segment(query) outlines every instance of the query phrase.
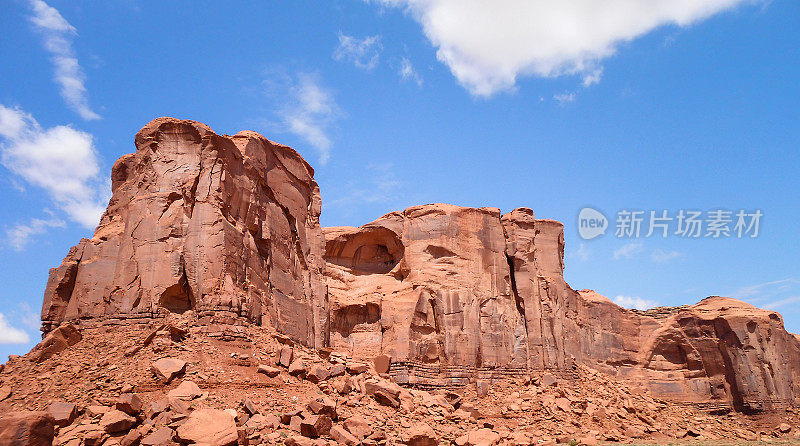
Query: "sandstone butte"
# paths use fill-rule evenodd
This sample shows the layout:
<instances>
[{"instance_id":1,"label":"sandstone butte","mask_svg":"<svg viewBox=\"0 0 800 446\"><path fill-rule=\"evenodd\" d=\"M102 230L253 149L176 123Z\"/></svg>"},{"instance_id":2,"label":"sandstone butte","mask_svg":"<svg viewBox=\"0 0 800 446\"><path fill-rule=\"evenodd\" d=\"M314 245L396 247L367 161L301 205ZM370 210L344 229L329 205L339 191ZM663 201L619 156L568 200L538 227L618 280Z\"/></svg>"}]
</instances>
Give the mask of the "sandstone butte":
<instances>
[{"instance_id":1,"label":"sandstone butte","mask_svg":"<svg viewBox=\"0 0 800 446\"><path fill-rule=\"evenodd\" d=\"M386 388L360 387L384 405L403 408L402 388L449 392L476 387L477 398L487 395L486 382L512 393L516 383L538 384L542 406L570 413L570 391L548 395L550 383L580 387L580 375L644 392L658 404L724 413L793 413L800 403L800 340L785 330L780 315L731 298L711 296L694 305L639 311L624 309L591 290L573 290L564 280L564 231L561 222L536 218L530 208L519 208L505 214L498 209L429 204L390 213L360 227L320 227L321 198L312 167L295 151L248 130L232 136L216 134L204 123L160 117L144 126L135 136L136 152L120 158L112 167L112 198L92 239L82 239L49 274L42 310L43 341L26 358L36 364L65 359L99 332L126 341L135 338L143 327L157 327L144 341L127 349L123 358L139 356L153 342L155 354L170 349L152 339L165 332L174 346L201 332L227 341L262 329L281 342L269 348L274 360L250 375L272 380L291 375L308 376L316 384L342 372L361 373L374 360ZM393 444L392 436L370 440L341 426L299 412L283 421L312 437L332 435L342 443ZM302 348L332 360L314 369L303 366ZM180 366L157 379L161 386L187 370L185 360L169 359ZM638 431L619 427L617 439L658 432L651 423ZM178 433L151 432L171 439L195 435L175 427ZM672 437L697 436L688 426L681 435L663 425ZM495 433L475 432L460 439L494 437ZM396 438L409 444L427 444L434 439L402 440L405 433ZM44 366L48 374L64 373L65 366ZM11 361L4 372L28 373ZM169 325L176 320L190 323L183 329ZM8 399L16 409L26 398ZM204 412L227 421L225 413ZM332 365L338 357L347 358L340 367ZM348 381L340 386L359 388L358 383ZM61 387L76 384L65 377ZM630 402L619 402L633 414ZM231 432L214 433L227 439Z\"/></svg>"}]
</instances>

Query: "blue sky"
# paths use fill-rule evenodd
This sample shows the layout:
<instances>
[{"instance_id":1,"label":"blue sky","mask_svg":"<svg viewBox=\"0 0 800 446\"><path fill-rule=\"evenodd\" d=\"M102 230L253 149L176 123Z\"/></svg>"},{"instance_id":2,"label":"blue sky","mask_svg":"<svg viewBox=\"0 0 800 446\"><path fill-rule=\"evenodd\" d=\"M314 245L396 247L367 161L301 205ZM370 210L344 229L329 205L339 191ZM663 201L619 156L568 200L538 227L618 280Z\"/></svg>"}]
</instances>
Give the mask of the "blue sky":
<instances>
[{"instance_id":1,"label":"blue sky","mask_svg":"<svg viewBox=\"0 0 800 446\"><path fill-rule=\"evenodd\" d=\"M800 219L800 3L788 0L659 0L638 11L622 0L561 2L416 0L253 2L42 1L8 0L0 8L0 192L5 200L0 212L0 355L25 353L38 339L38 313L48 272L81 237L89 237L108 196L110 167L119 156L134 151L133 136L142 125L159 115L200 120L222 134L250 128L297 149L314 165L323 196L323 225L360 225L391 211L422 203L443 202L469 206L531 207L539 217L565 222L567 281L576 289L591 288L627 306L691 304L709 295L730 295L783 313L788 330L800 333L800 273L798 223ZM671 231L668 237L617 238L613 228L619 210L666 211L673 218L681 210L715 211L762 211L758 237L684 238ZM589 240L579 238L577 216L584 206L602 211L612 227L604 236Z\"/></svg>"}]
</instances>

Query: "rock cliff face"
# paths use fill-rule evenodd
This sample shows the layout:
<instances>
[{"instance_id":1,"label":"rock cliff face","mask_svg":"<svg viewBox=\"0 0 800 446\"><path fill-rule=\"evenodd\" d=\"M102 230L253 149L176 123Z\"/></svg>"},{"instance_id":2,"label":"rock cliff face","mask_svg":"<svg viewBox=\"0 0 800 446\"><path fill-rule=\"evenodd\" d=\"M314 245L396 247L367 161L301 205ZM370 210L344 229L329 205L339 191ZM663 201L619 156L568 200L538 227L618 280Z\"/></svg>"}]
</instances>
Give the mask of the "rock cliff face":
<instances>
[{"instance_id":1,"label":"rock cliff face","mask_svg":"<svg viewBox=\"0 0 800 446\"><path fill-rule=\"evenodd\" d=\"M506 244L498 208L467 208L445 205L425 205L390 214L361 228L326 228L326 253L329 294L333 304L331 311L332 346L358 352L387 352L396 362L409 360L480 366L525 365L527 360L525 323L514 295L505 251Z\"/></svg>"},{"instance_id":2,"label":"rock cliff face","mask_svg":"<svg viewBox=\"0 0 800 446\"><path fill-rule=\"evenodd\" d=\"M310 166L291 148L274 143L251 131L221 136L198 122L159 117L136 134L137 151L118 160L112 171L113 197L92 239L83 239L50 274L42 309L43 331L50 332L64 322L151 318L190 311L208 322L248 322L270 326L309 347L330 347L360 358L388 355L392 362L391 374L400 382L412 384L463 384L478 377L526 374L533 370L568 375L580 364L632 382L666 399L744 411L800 404L800 341L784 329L780 315L729 298L713 297L692 306L656 309L645 312L624 309L591 290L574 291L564 280L564 234L561 222L537 218L525 207L503 214L496 208L471 208L440 204L417 206L389 214L361 227L320 228L320 194Z\"/></svg>"},{"instance_id":3,"label":"rock cliff face","mask_svg":"<svg viewBox=\"0 0 800 446\"><path fill-rule=\"evenodd\" d=\"M322 232L318 220L321 202L312 168L293 149L272 142L253 132L241 132L233 136L218 135L201 123L160 117L148 124L135 135L136 152L119 158L112 170L113 197L93 237L72 248L60 267L51 270L45 293L42 316L45 333L63 321L104 318L151 318L167 312L196 311L199 315L246 318L253 322L269 324L305 343L320 347L327 343L327 299L322 274L324 268Z\"/></svg>"},{"instance_id":4,"label":"rock cliff face","mask_svg":"<svg viewBox=\"0 0 800 446\"><path fill-rule=\"evenodd\" d=\"M776 312L758 309L738 300L716 296L708 298L693 306L677 311L652 330L643 330L640 336L640 347L632 367L619 367L619 375L634 380L647 382L654 392L665 397L684 401L731 407L742 411L779 408L787 405L800 403L800 389L796 384L800 378L800 343L784 329L781 317Z\"/></svg>"},{"instance_id":5,"label":"rock cliff face","mask_svg":"<svg viewBox=\"0 0 800 446\"><path fill-rule=\"evenodd\" d=\"M436 204L415 207L389 214L360 228L341 227L325 229L328 285L331 304L332 345L359 354L388 353L396 360L475 367L568 370L574 361L592 358L617 358L626 352L631 356L637 349L630 337L622 336L631 328L611 316L615 311L637 319L612 303L607 314L594 313L583 297L567 285L563 278L564 237L562 224L552 220L537 220L530 209L521 208L504 215L494 208L470 208Z\"/></svg>"},{"instance_id":6,"label":"rock cliff face","mask_svg":"<svg viewBox=\"0 0 800 446\"><path fill-rule=\"evenodd\" d=\"M565 369L580 350L576 312L580 298L563 280L563 225L551 220L536 220L531 209L518 209L504 215L494 208L469 208L438 204L419 206L389 214L360 228L326 228L326 260L331 308L332 345L354 352L386 352L396 360L467 366Z\"/></svg>"},{"instance_id":7,"label":"rock cliff face","mask_svg":"<svg viewBox=\"0 0 800 446\"><path fill-rule=\"evenodd\" d=\"M799 403L800 389L794 384L800 376L800 342L785 330L779 315L730 298L712 297L692 306L643 312L623 309L592 290L575 291L563 280L564 226L557 221L536 219L530 209L520 208L504 215L494 208L467 208L439 204L414 207L387 215L360 228L344 227L325 228L328 288L331 305L331 346L359 357L385 353L406 367L395 371L398 379L414 383L461 383L468 377L543 370L568 372L576 361L645 387L660 397L718 408L732 407L739 410L771 409Z\"/></svg>"}]
</instances>

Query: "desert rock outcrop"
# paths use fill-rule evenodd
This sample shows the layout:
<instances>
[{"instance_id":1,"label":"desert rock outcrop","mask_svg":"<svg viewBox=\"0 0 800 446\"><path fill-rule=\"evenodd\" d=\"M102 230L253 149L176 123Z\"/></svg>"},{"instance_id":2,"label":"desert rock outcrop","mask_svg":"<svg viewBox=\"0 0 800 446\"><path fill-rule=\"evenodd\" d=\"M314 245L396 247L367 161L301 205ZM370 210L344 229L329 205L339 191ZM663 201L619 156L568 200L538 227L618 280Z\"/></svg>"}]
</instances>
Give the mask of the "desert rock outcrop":
<instances>
[{"instance_id":1,"label":"desert rock outcrop","mask_svg":"<svg viewBox=\"0 0 800 446\"><path fill-rule=\"evenodd\" d=\"M60 267L51 270L42 311L43 329L46 333L64 321L104 318L153 318L168 312L195 311L202 315L247 319L255 323L272 324L286 334L309 345L324 346L327 334L327 303L323 279L322 234L319 224L320 197L311 166L291 148L271 142L257 133L244 131L232 136L216 134L203 123L161 117L144 126L135 136L136 152L119 158L112 170L112 198L93 237L72 248Z\"/></svg>"},{"instance_id":2,"label":"desert rock outcrop","mask_svg":"<svg viewBox=\"0 0 800 446\"><path fill-rule=\"evenodd\" d=\"M0 444L9 445L34 446L46 446L51 445L54 435L54 420L52 415L47 412L22 411L18 412L11 412L0 415Z\"/></svg>"},{"instance_id":3,"label":"desert rock outcrop","mask_svg":"<svg viewBox=\"0 0 800 446\"><path fill-rule=\"evenodd\" d=\"M642 385L661 397L717 408L732 407L741 411L769 409L800 403L800 389L794 384L800 377L800 343L784 329L780 315L730 298L711 297L695 305L640 312L619 307L606 298L590 290L575 291L564 281L564 226L557 221L535 218L531 209L521 208L503 215L496 209L433 204L391 213L361 227L326 228L326 257L331 311L331 346L361 356L388 354L394 362L407 366L394 369L396 379L413 384L457 384L475 376L547 370L565 373L577 362ZM424 377L446 377L445 381Z\"/></svg>"},{"instance_id":4,"label":"desert rock outcrop","mask_svg":"<svg viewBox=\"0 0 800 446\"><path fill-rule=\"evenodd\" d=\"M499 209L467 208L445 205L425 205L389 214L361 228L326 228L326 259L331 308L331 346L375 355L386 352L396 361L408 360L481 366L524 365L527 359L524 324L513 294Z\"/></svg>"},{"instance_id":5,"label":"desert rock outcrop","mask_svg":"<svg viewBox=\"0 0 800 446\"><path fill-rule=\"evenodd\" d=\"M408 404L396 383L414 387L450 388L474 384L480 397L491 397L490 383L497 379L541 374L545 388L587 366L663 398L713 409L730 407L740 411L780 408L800 404L800 340L785 330L780 315L731 299L713 296L695 305L639 311L623 309L592 290L574 291L564 280L564 231L561 222L536 218L530 208L519 208L504 214L499 209L430 204L390 213L361 227L320 228L321 197L311 166L295 151L247 130L232 136L216 134L202 123L161 117L147 124L135 135L136 152L119 158L112 170L112 198L93 237L72 248L60 266L50 271L41 315L46 339L27 356L35 363L43 363L80 347L81 331L105 324L150 324L150 334L124 351L133 360L146 348L156 352L200 334L223 342L247 340L247 326L262 326L282 333L273 361L257 365L264 379L281 379L285 367L288 376L348 392L357 388L385 407L399 409ZM295 342L329 355L337 351L355 359L331 368L311 364L297 353ZM295 424L317 435L356 433L318 418L295 416ZM181 359L177 369L166 367L178 359L162 357L151 361L153 373L165 383L188 370ZM342 374L371 372L396 380L391 386L345 379ZM152 320L182 319L195 329ZM0 399L8 398L11 389L0 387ZM553 407L568 407L562 398Z\"/></svg>"}]
</instances>

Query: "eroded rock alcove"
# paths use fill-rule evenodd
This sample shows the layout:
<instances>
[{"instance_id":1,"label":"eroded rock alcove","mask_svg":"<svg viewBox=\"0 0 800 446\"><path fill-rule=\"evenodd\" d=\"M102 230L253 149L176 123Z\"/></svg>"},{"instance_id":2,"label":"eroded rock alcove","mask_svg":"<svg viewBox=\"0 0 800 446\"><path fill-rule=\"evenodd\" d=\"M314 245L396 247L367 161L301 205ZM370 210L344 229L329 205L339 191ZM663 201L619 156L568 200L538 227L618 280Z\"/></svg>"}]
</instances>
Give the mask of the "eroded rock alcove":
<instances>
[{"instance_id":1,"label":"eroded rock alcove","mask_svg":"<svg viewBox=\"0 0 800 446\"><path fill-rule=\"evenodd\" d=\"M368 228L353 234L341 234L334 238L326 241L325 260L345 268L357 275L380 274L390 273L402 260L404 252L404 248L397 234L388 229L380 227Z\"/></svg>"}]
</instances>

